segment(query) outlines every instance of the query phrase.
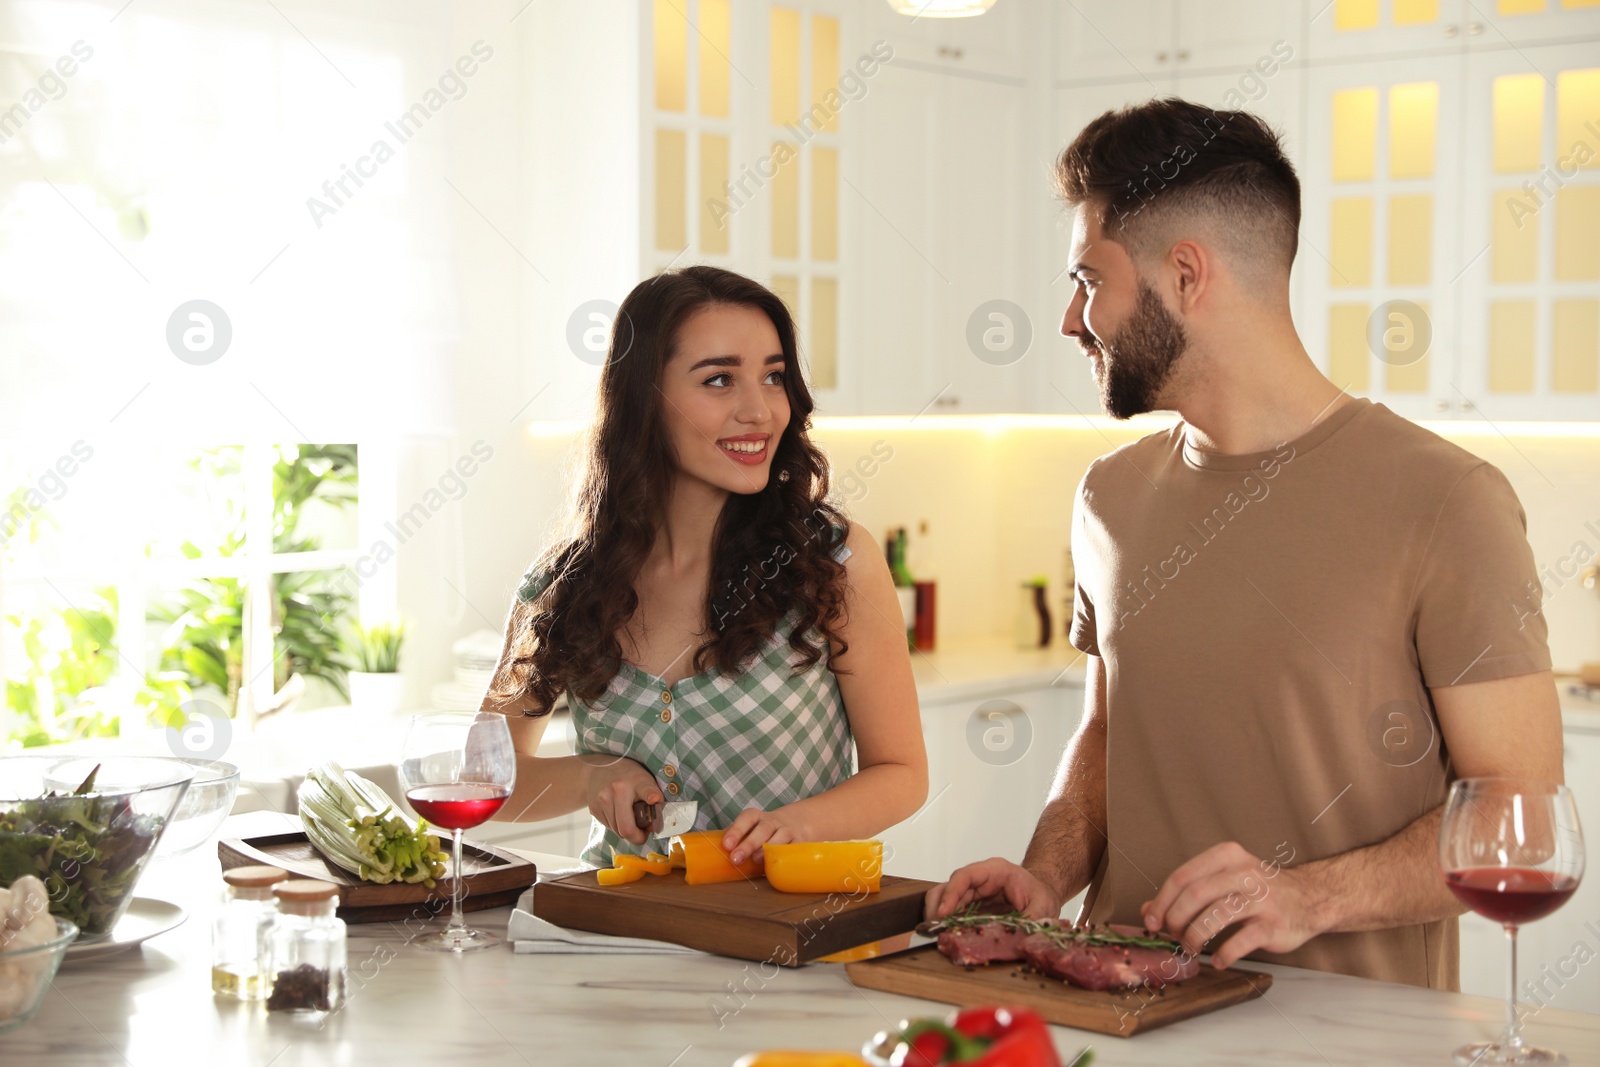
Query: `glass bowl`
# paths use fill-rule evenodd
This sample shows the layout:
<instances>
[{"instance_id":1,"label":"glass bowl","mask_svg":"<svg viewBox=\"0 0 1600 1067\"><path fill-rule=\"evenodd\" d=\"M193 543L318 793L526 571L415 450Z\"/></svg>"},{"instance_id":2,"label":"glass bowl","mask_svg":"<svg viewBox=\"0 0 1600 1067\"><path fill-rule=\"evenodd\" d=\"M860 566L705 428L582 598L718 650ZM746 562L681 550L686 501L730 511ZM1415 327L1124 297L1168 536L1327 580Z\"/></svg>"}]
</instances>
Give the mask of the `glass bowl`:
<instances>
[{"instance_id":1,"label":"glass bowl","mask_svg":"<svg viewBox=\"0 0 1600 1067\"><path fill-rule=\"evenodd\" d=\"M174 756L173 761L189 766L195 772L188 788L173 814L156 849L156 859L160 861L183 855L212 841L231 810L240 784L240 769L226 762Z\"/></svg>"},{"instance_id":2,"label":"glass bowl","mask_svg":"<svg viewBox=\"0 0 1600 1067\"><path fill-rule=\"evenodd\" d=\"M57 936L40 945L0 952L0 1035L20 1027L34 1014L44 997L68 947L77 939L79 931L76 925L66 919L56 918Z\"/></svg>"},{"instance_id":3,"label":"glass bowl","mask_svg":"<svg viewBox=\"0 0 1600 1067\"><path fill-rule=\"evenodd\" d=\"M136 884L194 774L194 768L174 759L112 756L103 758L15 756L0 758L0 884L9 885L23 875L34 874L49 886L52 915L72 921L84 943L107 938L131 902ZM74 791L87 784L82 796Z\"/></svg>"}]
</instances>

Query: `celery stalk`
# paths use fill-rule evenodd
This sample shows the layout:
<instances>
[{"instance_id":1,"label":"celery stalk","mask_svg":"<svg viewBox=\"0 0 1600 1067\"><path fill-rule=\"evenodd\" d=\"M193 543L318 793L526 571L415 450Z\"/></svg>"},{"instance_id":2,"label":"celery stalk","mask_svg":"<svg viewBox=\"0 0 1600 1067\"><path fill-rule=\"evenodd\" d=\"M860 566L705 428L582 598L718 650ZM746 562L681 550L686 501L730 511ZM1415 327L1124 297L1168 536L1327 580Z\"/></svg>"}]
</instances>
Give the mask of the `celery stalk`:
<instances>
[{"instance_id":1,"label":"celery stalk","mask_svg":"<svg viewBox=\"0 0 1600 1067\"><path fill-rule=\"evenodd\" d=\"M384 884L393 882L422 883L430 887L446 872L445 853L440 849L437 837L426 832L426 822L419 819L413 828L399 815L395 804L378 786L330 761L308 771L299 791L300 815L309 841L332 863L364 880Z\"/></svg>"}]
</instances>

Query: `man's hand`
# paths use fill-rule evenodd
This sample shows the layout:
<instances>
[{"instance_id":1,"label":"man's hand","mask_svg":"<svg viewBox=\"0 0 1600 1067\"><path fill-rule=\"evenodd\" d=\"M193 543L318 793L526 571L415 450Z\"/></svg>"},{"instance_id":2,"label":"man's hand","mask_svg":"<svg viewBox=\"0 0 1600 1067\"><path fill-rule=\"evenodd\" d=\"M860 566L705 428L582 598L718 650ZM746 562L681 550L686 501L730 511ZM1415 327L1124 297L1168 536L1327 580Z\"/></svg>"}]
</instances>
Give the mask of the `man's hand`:
<instances>
[{"instance_id":1,"label":"man's hand","mask_svg":"<svg viewBox=\"0 0 1600 1067\"><path fill-rule=\"evenodd\" d=\"M1014 909L1033 919L1058 918L1063 903L1047 885L1025 868L1001 858L992 858L962 867L953 873L949 881L929 890L925 898L925 919L932 921L944 918L974 902L1002 898Z\"/></svg>"},{"instance_id":2,"label":"man's hand","mask_svg":"<svg viewBox=\"0 0 1600 1067\"><path fill-rule=\"evenodd\" d=\"M1301 871L1264 862L1233 841L1207 848L1174 871L1153 899L1141 907L1147 931L1165 931L1179 938L1188 952L1198 954L1207 942L1228 925L1241 922L1241 930L1213 952L1212 965L1220 969L1259 949L1280 953L1294 950L1327 928L1323 918L1325 900L1315 880Z\"/></svg>"}]
</instances>

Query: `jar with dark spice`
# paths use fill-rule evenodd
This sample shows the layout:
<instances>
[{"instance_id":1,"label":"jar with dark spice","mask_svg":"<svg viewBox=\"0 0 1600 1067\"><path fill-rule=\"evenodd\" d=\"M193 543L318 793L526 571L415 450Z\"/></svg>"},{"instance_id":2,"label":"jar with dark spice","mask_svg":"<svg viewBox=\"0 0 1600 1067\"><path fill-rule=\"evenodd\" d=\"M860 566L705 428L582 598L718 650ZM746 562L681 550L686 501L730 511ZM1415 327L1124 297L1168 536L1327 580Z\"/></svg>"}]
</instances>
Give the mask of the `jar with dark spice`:
<instances>
[{"instance_id":1,"label":"jar with dark spice","mask_svg":"<svg viewBox=\"0 0 1600 1067\"><path fill-rule=\"evenodd\" d=\"M290 880L273 886L279 910L268 939L268 956L272 987L266 1006L271 1011L326 1012L336 1010L344 1000L347 952L345 923L336 917L338 887L330 883L307 880Z\"/></svg>"}]
</instances>

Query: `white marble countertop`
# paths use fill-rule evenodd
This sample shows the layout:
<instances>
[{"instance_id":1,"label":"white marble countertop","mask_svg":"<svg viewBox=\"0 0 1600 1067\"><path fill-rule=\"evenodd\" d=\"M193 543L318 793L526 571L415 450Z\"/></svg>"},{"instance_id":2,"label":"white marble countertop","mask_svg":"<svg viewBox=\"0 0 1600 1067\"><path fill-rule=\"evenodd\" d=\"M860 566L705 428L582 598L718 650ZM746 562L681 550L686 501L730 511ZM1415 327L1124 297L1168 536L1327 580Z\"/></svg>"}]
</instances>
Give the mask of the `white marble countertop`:
<instances>
[{"instance_id":1,"label":"white marble countertop","mask_svg":"<svg viewBox=\"0 0 1600 1067\"><path fill-rule=\"evenodd\" d=\"M267 1066L468 1063L475 1067L545 1064L626 1064L632 1067L726 1067L747 1051L775 1047L857 1049L871 1035L903 1018L944 1013L945 1005L854 988L838 964L816 964L771 975L752 963L712 956L655 957L515 955L504 947L456 958L407 949L400 926L385 923L350 926L351 996L344 1011L320 1023L212 997L209 976L209 922L219 878L214 852L201 851L151 870L140 893L180 901L191 913L184 925L122 955L64 966L36 1017L18 1031L0 1036L0 1064L33 1067L169 1067L188 1063ZM1442 1064L1457 1044L1496 1035L1505 1011L1498 1001L1283 967L1264 966L1277 980L1264 998L1124 1040L1054 1026L1055 1042L1064 1055L1092 1043L1098 1065L1307 1065ZM1564 1050L1574 1064L1600 1064L1600 1017L1546 1008L1528 1022L1529 1039ZM281 815L237 815L229 833L259 833L277 825ZM474 922L503 929L509 913L504 909L473 914ZM538 854L532 857L552 870L572 861Z\"/></svg>"}]
</instances>

